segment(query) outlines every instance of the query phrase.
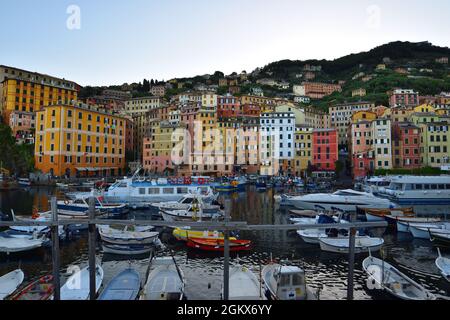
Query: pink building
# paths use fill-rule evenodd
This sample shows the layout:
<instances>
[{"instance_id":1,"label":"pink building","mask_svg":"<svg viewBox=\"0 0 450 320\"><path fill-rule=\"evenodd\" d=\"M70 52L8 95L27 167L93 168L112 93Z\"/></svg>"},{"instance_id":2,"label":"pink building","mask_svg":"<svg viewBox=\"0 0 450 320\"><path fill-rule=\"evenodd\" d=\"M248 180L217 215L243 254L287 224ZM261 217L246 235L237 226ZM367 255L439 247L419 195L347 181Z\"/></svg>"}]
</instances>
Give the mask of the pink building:
<instances>
[{"instance_id":1,"label":"pink building","mask_svg":"<svg viewBox=\"0 0 450 320\"><path fill-rule=\"evenodd\" d=\"M16 140L21 143L34 143L35 118L35 114L31 112L19 111L13 111L10 115L9 121L9 125Z\"/></svg>"},{"instance_id":2,"label":"pink building","mask_svg":"<svg viewBox=\"0 0 450 320\"><path fill-rule=\"evenodd\" d=\"M399 123L395 123L393 129L393 146L394 156L393 154L394 162L394 167L399 168L409 169L413 169L420 168L421 166L420 140L421 136L420 132L420 128L411 123L407 122L401 122Z\"/></svg>"},{"instance_id":3,"label":"pink building","mask_svg":"<svg viewBox=\"0 0 450 320\"><path fill-rule=\"evenodd\" d=\"M366 176L374 170L374 156L373 152L372 129L372 121L363 121L350 124L350 135L351 139L349 147L350 154L352 158L352 172L353 178L364 177Z\"/></svg>"},{"instance_id":4,"label":"pink building","mask_svg":"<svg viewBox=\"0 0 450 320\"><path fill-rule=\"evenodd\" d=\"M391 92L390 93L390 107L414 107L419 105L419 93L415 92L414 90L396 89Z\"/></svg>"},{"instance_id":5,"label":"pink building","mask_svg":"<svg viewBox=\"0 0 450 320\"><path fill-rule=\"evenodd\" d=\"M217 116L218 118L227 117L237 117L241 115L241 106L239 98L235 97L231 95L225 95L227 96L222 96L218 97Z\"/></svg>"}]
</instances>

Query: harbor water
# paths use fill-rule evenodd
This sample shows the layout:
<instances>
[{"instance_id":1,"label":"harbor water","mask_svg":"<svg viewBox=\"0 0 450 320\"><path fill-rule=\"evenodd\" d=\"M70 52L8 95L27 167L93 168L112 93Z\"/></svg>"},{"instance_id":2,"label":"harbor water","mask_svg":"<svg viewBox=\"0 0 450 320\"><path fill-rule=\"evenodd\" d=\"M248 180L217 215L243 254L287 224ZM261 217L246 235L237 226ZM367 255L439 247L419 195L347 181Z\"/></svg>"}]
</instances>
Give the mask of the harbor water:
<instances>
[{"instance_id":1,"label":"harbor water","mask_svg":"<svg viewBox=\"0 0 450 320\"><path fill-rule=\"evenodd\" d=\"M249 267L258 277L262 267L270 261L284 261L301 267L306 271L307 283L316 290L320 290L321 299L336 299L341 300L346 298L348 265L347 256L320 251L320 247L304 243L295 231L270 231L240 231L239 238L253 241L253 249L245 253L231 253L231 265L238 263ZM435 264L437 251L429 241L414 239L409 235L377 229L371 231L373 235L383 236L385 241L384 249L385 259L429 290L441 299L446 299L450 292L448 283L442 278ZM160 239L166 248L157 255L173 255L186 276L186 295L188 299L201 300L220 300L223 277L223 255L212 253L206 253L187 248L185 243L176 241L171 234L171 229L161 229ZM289 208L281 207L273 200L274 191L258 192L250 185L244 193L221 194L219 198L234 221L245 221L249 224L289 224ZM0 194L0 209L7 214L12 208L16 215L31 216L34 206L41 212L49 209L49 200L54 195L61 196L55 188L29 188ZM21 267L28 281L52 272L51 248L40 248L29 252L8 255L0 253L0 275ZM88 258L88 248L87 233L81 234L61 242L61 284L65 282L71 267L86 267ZM123 257L102 253L100 244L98 245L97 260L102 263L105 272L104 285L115 275L130 265L140 272L143 284L149 261L149 257ZM369 290L366 284L367 277L360 264L367 254L358 254L355 260L354 296L356 300L390 299L390 295L374 290ZM415 208L416 213L429 215L450 214L450 206L422 206ZM144 211L132 211L127 218L151 219L150 215Z\"/></svg>"}]
</instances>

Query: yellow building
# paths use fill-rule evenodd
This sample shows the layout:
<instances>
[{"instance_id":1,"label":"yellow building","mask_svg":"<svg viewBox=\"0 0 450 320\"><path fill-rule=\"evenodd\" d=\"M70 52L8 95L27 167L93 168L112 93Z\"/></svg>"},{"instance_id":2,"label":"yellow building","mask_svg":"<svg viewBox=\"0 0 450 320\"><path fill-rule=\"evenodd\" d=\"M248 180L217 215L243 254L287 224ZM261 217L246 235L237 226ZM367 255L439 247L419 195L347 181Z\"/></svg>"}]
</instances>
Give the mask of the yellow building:
<instances>
[{"instance_id":1,"label":"yellow building","mask_svg":"<svg viewBox=\"0 0 450 320\"><path fill-rule=\"evenodd\" d=\"M115 175L120 175L124 174L125 162L126 119L101 110L97 107L78 104L57 104L44 107L36 113L35 167L43 172L58 176L68 175L72 176Z\"/></svg>"},{"instance_id":2,"label":"yellow building","mask_svg":"<svg viewBox=\"0 0 450 320\"><path fill-rule=\"evenodd\" d=\"M423 104L418 106L413 109L413 112L426 113L433 113L435 112L435 108L431 105L427 104Z\"/></svg>"},{"instance_id":3,"label":"yellow building","mask_svg":"<svg viewBox=\"0 0 450 320\"><path fill-rule=\"evenodd\" d=\"M313 128L305 127L297 127L295 134L295 148L294 167L294 171L297 176L301 176L308 168L308 167L312 162L313 159L312 154L313 150L312 145Z\"/></svg>"},{"instance_id":4,"label":"yellow building","mask_svg":"<svg viewBox=\"0 0 450 320\"><path fill-rule=\"evenodd\" d=\"M13 111L30 112L35 112L42 108L51 104L56 104L60 103L67 104L77 100L78 89L79 87L76 83L46 75L31 72L15 68L4 66L0 66L0 111L3 117L3 121L6 125L9 121L10 115Z\"/></svg>"},{"instance_id":5,"label":"yellow building","mask_svg":"<svg viewBox=\"0 0 450 320\"><path fill-rule=\"evenodd\" d=\"M450 125L448 122L428 122L424 123L420 123L419 126L421 129L421 145L422 165L427 166L438 168L442 166L448 166L450 163L450 133L449 129Z\"/></svg>"},{"instance_id":6,"label":"yellow building","mask_svg":"<svg viewBox=\"0 0 450 320\"><path fill-rule=\"evenodd\" d=\"M376 119L377 119L377 115L375 112L369 111L358 111L354 113L353 113L351 117L351 121L352 123L356 123L360 121L366 120L367 121L372 121Z\"/></svg>"}]
</instances>

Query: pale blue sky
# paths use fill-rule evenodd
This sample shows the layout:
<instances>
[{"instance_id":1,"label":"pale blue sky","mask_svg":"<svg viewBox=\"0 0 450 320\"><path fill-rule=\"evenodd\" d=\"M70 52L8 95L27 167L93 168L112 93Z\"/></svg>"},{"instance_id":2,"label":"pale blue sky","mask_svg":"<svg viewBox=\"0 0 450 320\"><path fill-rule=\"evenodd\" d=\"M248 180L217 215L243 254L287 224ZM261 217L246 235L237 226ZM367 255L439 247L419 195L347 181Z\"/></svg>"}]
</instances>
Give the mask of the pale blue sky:
<instances>
[{"instance_id":1,"label":"pale blue sky","mask_svg":"<svg viewBox=\"0 0 450 320\"><path fill-rule=\"evenodd\" d=\"M0 63L66 78L77 82L82 85L100 85L129 83L151 78L165 79L209 73L220 70L228 74L232 72L249 71L273 61L284 59L333 59L351 53L369 50L374 47L392 41L429 41L436 45L450 47L450 0L423 1L419 0L400 1L374 0L319 0L313 1L291 0L88 0L24 0L18 1L0 0ZM72 4L79 6L81 13L81 30L70 30L66 27L67 7Z\"/></svg>"}]
</instances>

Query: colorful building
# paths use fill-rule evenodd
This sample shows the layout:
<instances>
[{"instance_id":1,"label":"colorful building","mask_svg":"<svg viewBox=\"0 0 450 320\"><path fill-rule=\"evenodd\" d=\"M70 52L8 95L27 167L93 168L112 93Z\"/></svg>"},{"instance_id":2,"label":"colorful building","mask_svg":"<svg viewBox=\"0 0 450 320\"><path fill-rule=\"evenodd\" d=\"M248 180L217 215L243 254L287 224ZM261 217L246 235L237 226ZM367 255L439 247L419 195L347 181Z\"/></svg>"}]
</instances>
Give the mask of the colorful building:
<instances>
[{"instance_id":1,"label":"colorful building","mask_svg":"<svg viewBox=\"0 0 450 320\"><path fill-rule=\"evenodd\" d=\"M241 104L239 98L235 97L231 95L224 95L226 96L222 96L218 97L217 108L217 117L221 118L228 117L237 117L241 115Z\"/></svg>"},{"instance_id":2,"label":"colorful building","mask_svg":"<svg viewBox=\"0 0 450 320\"><path fill-rule=\"evenodd\" d=\"M125 166L125 158L126 124L125 118L100 110L92 106L80 104L59 104L42 107L36 114L35 168L45 173L57 176L86 176L99 175L106 176L123 175Z\"/></svg>"},{"instance_id":3,"label":"colorful building","mask_svg":"<svg viewBox=\"0 0 450 320\"><path fill-rule=\"evenodd\" d=\"M390 98L389 103L391 108L392 107L415 107L419 105L419 93L414 91L415 90L407 89L396 89L391 92L389 92Z\"/></svg>"},{"instance_id":4,"label":"colorful building","mask_svg":"<svg viewBox=\"0 0 450 320\"><path fill-rule=\"evenodd\" d=\"M427 123L418 124L421 130L421 136L420 141L421 145L420 149L422 165L432 167L438 168L442 166L448 166L450 162L450 133L449 128L450 124L447 122L431 122Z\"/></svg>"},{"instance_id":5,"label":"colorful building","mask_svg":"<svg viewBox=\"0 0 450 320\"><path fill-rule=\"evenodd\" d=\"M323 83L313 82L304 82L300 85L295 85L293 89L295 95L300 96L307 96L313 99L321 99L335 92L341 92L342 88L340 85L336 84Z\"/></svg>"},{"instance_id":6,"label":"colorful building","mask_svg":"<svg viewBox=\"0 0 450 320\"><path fill-rule=\"evenodd\" d=\"M316 170L327 171L332 171L336 169L336 165L335 164L338 159L338 138L336 129L313 129L313 157L312 164Z\"/></svg>"},{"instance_id":7,"label":"colorful building","mask_svg":"<svg viewBox=\"0 0 450 320\"><path fill-rule=\"evenodd\" d=\"M305 172L312 164L313 157L312 156L313 149L312 146L313 141L312 137L314 128L308 127L296 127L295 136L295 146L294 167L294 171L296 176L303 176Z\"/></svg>"},{"instance_id":8,"label":"colorful building","mask_svg":"<svg viewBox=\"0 0 450 320\"><path fill-rule=\"evenodd\" d=\"M33 112L15 111L11 111L9 118L9 125L12 131L13 135L18 143L24 143L33 144L35 139L35 113Z\"/></svg>"},{"instance_id":9,"label":"colorful building","mask_svg":"<svg viewBox=\"0 0 450 320\"><path fill-rule=\"evenodd\" d=\"M393 148L393 168L415 169L421 167L420 140L420 128L417 126L409 122L399 122L393 124L392 138Z\"/></svg>"},{"instance_id":10,"label":"colorful building","mask_svg":"<svg viewBox=\"0 0 450 320\"><path fill-rule=\"evenodd\" d=\"M387 118L379 118L372 122L373 133L372 131L373 142L373 146L375 154L375 169L392 169L392 143L391 124L391 120Z\"/></svg>"}]
</instances>

